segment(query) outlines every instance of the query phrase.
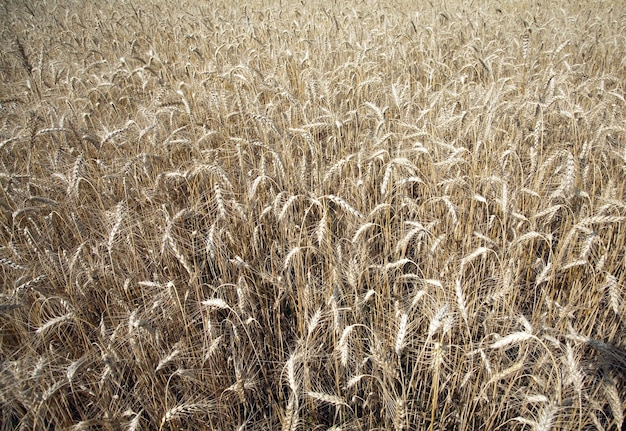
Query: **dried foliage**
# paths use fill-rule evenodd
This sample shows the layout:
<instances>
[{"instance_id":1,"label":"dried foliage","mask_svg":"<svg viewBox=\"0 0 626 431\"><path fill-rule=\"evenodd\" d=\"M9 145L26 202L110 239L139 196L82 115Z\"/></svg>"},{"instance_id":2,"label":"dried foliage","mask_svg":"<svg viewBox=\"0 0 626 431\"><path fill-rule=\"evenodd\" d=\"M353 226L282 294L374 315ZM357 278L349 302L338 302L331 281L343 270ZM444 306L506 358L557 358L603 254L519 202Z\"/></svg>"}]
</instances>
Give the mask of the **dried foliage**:
<instances>
[{"instance_id":1,"label":"dried foliage","mask_svg":"<svg viewBox=\"0 0 626 431\"><path fill-rule=\"evenodd\" d=\"M336 2L277 2L5 0L0 9L0 315L0 430L158 429L319 430L619 430L623 428L626 382L626 207L624 178L626 173L626 10L621 2L522 1L429 3L364 1Z\"/></svg>"}]
</instances>

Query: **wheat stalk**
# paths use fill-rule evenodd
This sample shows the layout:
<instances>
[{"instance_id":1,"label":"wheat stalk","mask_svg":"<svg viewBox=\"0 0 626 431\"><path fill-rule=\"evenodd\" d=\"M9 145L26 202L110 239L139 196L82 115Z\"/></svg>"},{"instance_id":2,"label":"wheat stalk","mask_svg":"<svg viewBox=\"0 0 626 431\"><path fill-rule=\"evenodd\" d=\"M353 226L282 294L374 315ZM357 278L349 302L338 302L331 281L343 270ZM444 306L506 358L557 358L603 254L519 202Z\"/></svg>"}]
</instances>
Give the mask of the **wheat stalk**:
<instances>
[{"instance_id":1,"label":"wheat stalk","mask_svg":"<svg viewBox=\"0 0 626 431\"><path fill-rule=\"evenodd\" d=\"M534 19L510 13L504 5L475 4L469 9L454 0L435 13L412 10L410 3L354 2L347 12L340 3L248 2L105 2L57 0L37 5L19 1L3 9L5 46L0 103L0 315L2 326L0 390L4 428L43 429L419 429L618 429L623 426L623 266L625 203L624 45L618 18L624 16L624 3L556 1L532 5ZM60 31L64 49L53 44Z\"/></svg>"},{"instance_id":2,"label":"wheat stalk","mask_svg":"<svg viewBox=\"0 0 626 431\"><path fill-rule=\"evenodd\" d=\"M398 326L398 331L396 336L396 340L394 349L397 355L400 356L404 350L405 344L405 338L407 334L408 328L408 313L402 313L400 318L400 322Z\"/></svg>"},{"instance_id":3,"label":"wheat stalk","mask_svg":"<svg viewBox=\"0 0 626 431\"><path fill-rule=\"evenodd\" d=\"M311 391L306 393L306 395L315 400L330 404L338 407L346 405L346 403L342 397L333 394L329 394L321 392L315 392Z\"/></svg>"}]
</instances>

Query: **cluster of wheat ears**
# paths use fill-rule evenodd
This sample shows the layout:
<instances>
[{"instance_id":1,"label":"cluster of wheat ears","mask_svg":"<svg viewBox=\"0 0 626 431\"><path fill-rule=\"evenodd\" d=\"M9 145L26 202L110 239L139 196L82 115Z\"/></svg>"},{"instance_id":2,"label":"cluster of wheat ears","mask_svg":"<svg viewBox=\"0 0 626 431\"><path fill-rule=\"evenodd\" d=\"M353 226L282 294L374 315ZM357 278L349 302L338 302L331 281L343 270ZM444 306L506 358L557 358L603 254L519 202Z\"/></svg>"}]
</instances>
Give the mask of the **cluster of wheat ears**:
<instances>
[{"instance_id":1,"label":"cluster of wheat ears","mask_svg":"<svg viewBox=\"0 0 626 431\"><path fill-rule=\"evenodd\" d=\"M0 430L331 430L622 430L626 395L626 185L626 9L621 2L520 1L435 3L421 2L266 2L5 0L0 7L0 366Z\"/></svg>"}]
</instances>

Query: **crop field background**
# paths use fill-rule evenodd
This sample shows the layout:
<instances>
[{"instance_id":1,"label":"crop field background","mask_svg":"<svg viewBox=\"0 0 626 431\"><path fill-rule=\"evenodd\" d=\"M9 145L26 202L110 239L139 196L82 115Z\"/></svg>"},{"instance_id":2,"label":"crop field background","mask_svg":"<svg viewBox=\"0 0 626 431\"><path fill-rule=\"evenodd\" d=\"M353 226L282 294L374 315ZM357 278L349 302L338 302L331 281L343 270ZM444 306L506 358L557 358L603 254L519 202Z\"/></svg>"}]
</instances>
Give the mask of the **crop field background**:
<instances>
[{"instance_id":1,"label":"crop field background","mask_svg":"<svg viewBox=\"0 0 626 431\"><path fill-rule=\"evenodd\" d=\"M618 1L499 1L483 2L309 1L2 0L0 8L0 430L622 430L626 392L626 99L626 4Z\"/></svg>"}]
</instances>

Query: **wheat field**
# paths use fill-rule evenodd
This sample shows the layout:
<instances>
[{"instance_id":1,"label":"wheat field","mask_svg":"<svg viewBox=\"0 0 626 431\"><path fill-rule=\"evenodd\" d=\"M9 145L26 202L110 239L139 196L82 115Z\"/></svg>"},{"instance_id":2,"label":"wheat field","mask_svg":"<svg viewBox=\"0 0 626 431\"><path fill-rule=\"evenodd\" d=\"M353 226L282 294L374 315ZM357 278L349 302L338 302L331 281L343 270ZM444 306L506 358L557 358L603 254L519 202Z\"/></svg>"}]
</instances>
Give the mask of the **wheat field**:
<instances>
[{"instance_id":1,"label":"wheat field","mask_svg":"<svg viewBox=\"0 0 626 431\"><path fill-rule=\"evenodd\" d=\"M626 6L622 2L596 1L387 2L375 0L321 1L2 0L0 21L0 430L623 430L626 399Z\"/></svg>"}]
</instances>

